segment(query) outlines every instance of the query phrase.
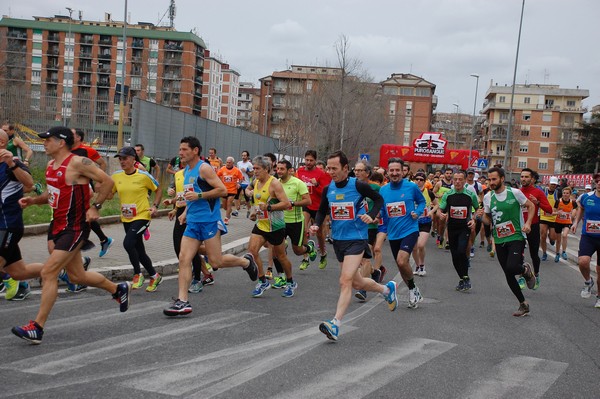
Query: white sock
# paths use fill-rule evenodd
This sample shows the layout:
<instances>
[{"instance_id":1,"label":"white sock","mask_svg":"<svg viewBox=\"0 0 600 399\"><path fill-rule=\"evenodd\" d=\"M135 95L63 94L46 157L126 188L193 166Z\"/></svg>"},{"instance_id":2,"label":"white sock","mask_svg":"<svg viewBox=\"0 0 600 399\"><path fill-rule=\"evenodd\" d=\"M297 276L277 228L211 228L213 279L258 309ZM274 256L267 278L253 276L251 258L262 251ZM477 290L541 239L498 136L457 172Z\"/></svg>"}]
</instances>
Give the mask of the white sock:
<instances>
[{"instance_id":1,"label":"white sock","mask_svg":"<svg viewBox=\"0 0 600 399\"><path fill-rule=\"evenodd\" d=\"M390 291L389 287L386 285L384 285L384 289L382 294L385 296L389 295Z\"/></svg>"}]
</instances>

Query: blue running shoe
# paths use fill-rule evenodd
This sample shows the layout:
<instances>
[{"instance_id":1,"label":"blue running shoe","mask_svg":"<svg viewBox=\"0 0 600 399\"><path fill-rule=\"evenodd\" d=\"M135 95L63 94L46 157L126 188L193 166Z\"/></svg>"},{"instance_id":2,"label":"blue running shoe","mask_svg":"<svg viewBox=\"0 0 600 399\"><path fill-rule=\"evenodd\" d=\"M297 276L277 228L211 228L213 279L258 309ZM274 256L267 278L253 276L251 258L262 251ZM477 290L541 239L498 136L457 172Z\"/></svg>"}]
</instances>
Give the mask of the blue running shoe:
<instances>
[{"instance_id":1,"label":"blue running shoe","mask_svg":"<svg viewBox=\"0 0 600 399\"><path fill-rule=\"evenodd\" d=\"M28 341L34 344L41 344L42 339L43 335L43 328L36 322L32 320L27 325L19 327L13 327L11 331L18 337Z\"/></svg>"},{"instance_id":2,"label":"blue running shoe","mask_svg":"<svg viewBox=\"0 0 600 399\"><path fill-rule=\"evenodd\" d=\"M398 302L397 301L396 287L397 288L395 281L390 281L385 285L389 288L389 292L387 296L385 296L385 299L388 304L390 311L394 311L397 307Z\"/></svg>"},{"instance_id":3,"label":"blue running shoe","mask_svg":"<svg viewBox=\"0 0 600 399\"><path fill-rule=\"evenodd\" d=\"M188 292L193 293L200 293L203 289L202 281L193 279L191 283L189 289L188 287Z\"/></svg>"},{"instance_id":4,"label":"blue running shoe","mask_svg":"<svg viewBox=\"0 0 600 399\"><path fill-rule=\"evenodd\" d=\"M323 322L319 325L319 329L322 333L326 335L328 339L335 341L337 341L337 340L339 333L339 328L338 326L334 324L333 320Z\"/></svg>"},{"instance_id":5,"label":"blue running shoe","mask_svg":"<svg viewBox=\"0 0 600 399\"><path fill-rule=\"evenodd\" d=\"M356 290L355 297L358 299L362 302L366 301L367 297L367 292L364 290L358 290L357 292Z\"/></svg>"},{"instance_id":6,"label":"blue running shoe","mask_svg":"<svg viewBox=\"0 0 600 399\"><path fill-rule=\"evenodd\" d=\"M252 296L256 298L262 296L264 292L270 288L271 286L268 280L267 279L264 283L260 281L256 284L255 288L252 293Z\"/></svg>"},{"instance_id":7,"label":"blue running shoe","mask_svg":"<svg viewBox=\"0 0 600 399\"><path fill-rule=\"evenodd\" d=\"M297 282L292 282L294 283L287 283L286 287L282 294L282 297L290 298L293 297L298 286Z\"/></svg>"},{"instance_id":8,"label":"blue running shoe","mask_svg":"<svg viewBox=\"0 0 600 399\"><path fill-rule=\"evenodd\" d=\"M558 254L557 253L554 260L556 264L557 263L560 261L560 255Z\"/></svg>"},{"instance_id":9,"label":"blue running shoe","mask_svg":"<svg viewBox=\"0 0 600 399\"><path fill-rule=\"evenodd\" d=\"M58 279L66 283L67 285L66 291L69 292L77 292L77 285L70 282L68 275L65 269L64 270L63 268L59 274Z\"/></svg>"},{"instance_id":10,"label":"blue running shoe","mask_svg":"<svg viewBox=\"0 0 600 399\"><path fill-rule=\"evenodd\" d=\"M99 253L99 257L102 257L106 255L107 254L109 249L112 245L114 241L111 237L108 237L107 240L101 243L101 249Z\"/></svg>"},{"instance_id":11,"label":"blue running shoe","mask_svg":"<svg viewBox=\"0 0 600 399\"><path fill-rule=\"evenodd\" d=\"M547 261L548 256L547 253L543 253L542 258L541 256L541 261Z\"/></svg>"},{"instance_id":12,"label":"blue running shoe","mask_svg":"<svg viewBox=\"0 0 600 399\"><path fill-rule=\"evenodd\" d=\"M566 252L564 250L561 255L564 260L568 260L568 256Z\"/></svg>"}]
</instances>

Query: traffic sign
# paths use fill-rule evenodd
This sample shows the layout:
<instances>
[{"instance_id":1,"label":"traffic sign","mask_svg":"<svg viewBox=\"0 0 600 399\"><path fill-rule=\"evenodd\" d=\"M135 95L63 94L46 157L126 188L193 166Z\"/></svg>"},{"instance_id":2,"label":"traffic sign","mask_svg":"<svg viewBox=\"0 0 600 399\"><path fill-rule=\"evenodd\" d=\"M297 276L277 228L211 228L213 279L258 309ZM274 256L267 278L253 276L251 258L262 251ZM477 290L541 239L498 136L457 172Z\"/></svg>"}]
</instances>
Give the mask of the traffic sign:
<instances>
[{"instance_id":1,"label":"traffic sign","mask_svg":"<svg viewBox=\"0 0 600 399\"><path fill-rule=\"evenodd\" d=\"M480 169L488 169L488 159L482 158L478 158L480 159L476 159L473 166Z\"/></svg>"},{"instance_id":2,"label":"traffic sign","mask_svg":"<svg viewBox=\"0 0 600 399\"><path fill-rule=\"evenodd\" d=\"M370 155L368 154L360 154L359 157L361 161L364 161L369 162L370 160Z\"/></svg>"}]
</instances>

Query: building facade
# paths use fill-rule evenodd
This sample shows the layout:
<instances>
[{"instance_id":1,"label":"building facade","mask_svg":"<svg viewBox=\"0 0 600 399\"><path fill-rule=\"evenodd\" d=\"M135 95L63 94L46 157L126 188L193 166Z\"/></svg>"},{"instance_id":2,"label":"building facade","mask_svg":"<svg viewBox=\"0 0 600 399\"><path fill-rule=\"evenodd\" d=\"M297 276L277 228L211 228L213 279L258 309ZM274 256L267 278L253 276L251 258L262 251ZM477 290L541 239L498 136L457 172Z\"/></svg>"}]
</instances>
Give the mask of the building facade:
<instances>
[{"instance_id":1,"label":"building facade","mask_svg":"<svg viewBox=\"0 0 600 399\"><path fill-rule=\"evenodd\" d=\"M258 133L258 127L260 111L260 89L254 87L254 84L249 82L240 82L240 85L238 95L237 118L237 126L246 130L256 133Z\"/></svg>"},{"instance_id":2,"label":"building facade","mask_svg":"<svg viewBox=\"0 0 600 399\"><path fill-rule=\"evenodd\" d=\"M203 77L204 85L202 89L202 110L200 115L204 118L216 121L233 126L237 125L237 106L239 87L239 73L230 68L229 64L222 62L218 57L212 56L209 50L204 50L204 70Z\"/></svg>"},{"instance_id":3,"label":"building facade","mask_svg":"<svg viewBox=\"0 0 600 399\"><path fill-rule=\"evenodd\" d=\"M503 166L510 171L517 171L527 167L538 171L541 175L558 174L570 167L563 165L561 159L561 149L563 145L572 143L577 136L573 130L583 118L587 110L582 104L583 100L589 96L589 91L582 89L569 89L561 88L557 85L540 85L536 84L516 85L513 106L512 132L509 138L509 148L506 147L512 86L500 86L492 84L486 94L482 112L486 118L482 130L485 154L492 164L503 164L507 155L507 164Z\"/></svg>"}]
</instances>

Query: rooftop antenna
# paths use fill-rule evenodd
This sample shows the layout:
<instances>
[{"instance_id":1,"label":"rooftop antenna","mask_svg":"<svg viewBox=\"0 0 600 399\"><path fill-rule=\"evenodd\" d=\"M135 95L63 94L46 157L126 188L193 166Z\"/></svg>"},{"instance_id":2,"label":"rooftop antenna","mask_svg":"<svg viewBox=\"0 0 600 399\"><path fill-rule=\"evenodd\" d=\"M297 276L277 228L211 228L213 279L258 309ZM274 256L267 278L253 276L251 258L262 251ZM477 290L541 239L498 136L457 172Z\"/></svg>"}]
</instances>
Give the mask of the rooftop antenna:
<instances>
[{"instance_id":1,"label":"rooftop antenna","mask_svg":"<svg viewBox=\"0 0 600 399\"><path fill-rule=\"evenodd\" d=\"M546 69L544 69L544 84L548 84L547 83L549 79L549 71Z\"/></svg>"},{"instance_id":2,"label":"rooftop antenna","mask_svg":"<svg viewBox=\"0 0 600 399\"><path fill-rule=\"evenodd\" d=\"M83 13L81 9L80 11L79 9L78 14L79 21L82 21L83 15Z\"/></svg>"},{"instance_id":3,"label":"rooftop antenna","mask_svg":"<svg viewBox=\"0 0 600 399\"><path fill-rule=\"evenodd\" d=\"M169 12L170 28L174 28L174 20L176 15L176 11L175 0L172 0L170 1Z\"/></svg>"}]
</instances>

